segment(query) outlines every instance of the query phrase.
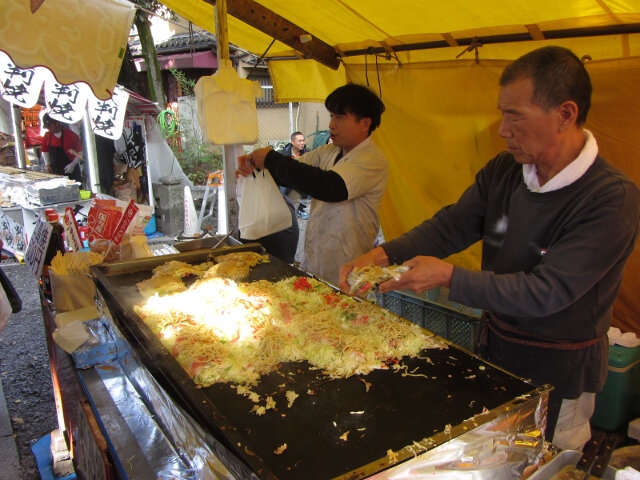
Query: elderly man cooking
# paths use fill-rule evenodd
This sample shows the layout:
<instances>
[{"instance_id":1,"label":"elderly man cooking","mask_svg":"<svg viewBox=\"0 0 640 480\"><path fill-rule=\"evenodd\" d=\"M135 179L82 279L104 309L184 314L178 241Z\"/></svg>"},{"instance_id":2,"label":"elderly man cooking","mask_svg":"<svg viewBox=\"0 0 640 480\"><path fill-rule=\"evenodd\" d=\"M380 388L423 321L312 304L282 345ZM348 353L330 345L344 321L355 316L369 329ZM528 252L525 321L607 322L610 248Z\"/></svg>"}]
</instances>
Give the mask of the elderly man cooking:
<instances>
[{"instance_id":1,"label":"elderly man cooking","mask_svg":"<svg viewBox=\"0 0 640 480\"><path fill-rule=\"evenodd\" d=\"M449 287L451 300L486 310L484 354L488 360L538 384L549 383L555 387L550 396L546 437L562 448L581 448L590 436L589 421L594 409L595 393L603 388L607 370L608 350L607 331L626 260L634 248L640 215L640 193L634 182L599 156L595 138L584 126L590 105L591 83L585 67L571 51L560 47L544 47L526 54L506 67L501 77L498 107L504 116L498 133L506 139L507 151L500 153L477 173L475 181L454 204L443 208L431 218L403 235L342 266L340 276L340 287L347 290L346 275L355 267L371 264L384 265L404 262L412 268L399 279L381 284L380 292L406 288L419 292L441 286ZM483 239L482 271L467 270L440 260L473 244Z\"/></svg>"}]
</instances>

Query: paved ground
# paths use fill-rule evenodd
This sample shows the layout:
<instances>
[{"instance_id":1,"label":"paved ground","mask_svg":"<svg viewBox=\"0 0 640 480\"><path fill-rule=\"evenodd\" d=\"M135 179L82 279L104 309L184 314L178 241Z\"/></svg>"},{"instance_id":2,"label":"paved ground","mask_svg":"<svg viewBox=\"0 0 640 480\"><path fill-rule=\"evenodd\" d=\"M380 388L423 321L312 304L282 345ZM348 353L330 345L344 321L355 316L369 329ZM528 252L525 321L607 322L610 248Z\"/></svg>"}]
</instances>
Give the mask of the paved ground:
<instances>
[{"instance_id":1,"label":"paved ground","mask_svg":"<svg viewBox=\"0 0 640 480\"><path fill-rule=\"evenodd\" d=\"M34 277L29 273L24 265L12 264L4 264L0 266L11 280L23 302L23 311L11 316L8 325L0 334L0 480L36 480L40 478L35 459L31 451L31 446L42 437L58 427L52 388L51 375L38 292L38 285Z\"/></svg>"},{"instance_id":2,"label":"paved ground","mask_svg":"<svg viewBox=\"0 0 640 480\"><path fill-rule=\"evenodd\" d=\"M2 465L2 469L0 472L0 478L5 479L18 479L22 478L17 449L14 436L1 382L0 379L0 465Z\"/></svg>"}]
</instances>

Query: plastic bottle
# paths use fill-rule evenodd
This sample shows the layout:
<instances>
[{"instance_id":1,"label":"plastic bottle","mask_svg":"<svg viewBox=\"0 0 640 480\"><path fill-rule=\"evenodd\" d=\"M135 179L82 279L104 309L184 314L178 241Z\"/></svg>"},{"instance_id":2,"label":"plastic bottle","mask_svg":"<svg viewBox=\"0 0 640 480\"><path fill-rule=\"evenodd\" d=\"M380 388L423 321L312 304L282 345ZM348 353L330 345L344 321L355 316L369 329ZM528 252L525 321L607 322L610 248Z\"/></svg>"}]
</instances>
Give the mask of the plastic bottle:
<instances>
[{"instance_id":1,"label":"plastic bottle","mask_svg":"<svg viewBox=\"0 0 640 480\"><path fill-rule=\"evenodd\" d=\"M59 220L59 216L56 212L50 213L47 213L47 220L51 225L53 229L48 245L45 256L43 268L40 283L42 287L43 294L47 300L51 302L53 301L50 276L49 268L52 260L58 252L65 252L65 248L63 236L63 227Z\"/></svg>"}]
</instances>

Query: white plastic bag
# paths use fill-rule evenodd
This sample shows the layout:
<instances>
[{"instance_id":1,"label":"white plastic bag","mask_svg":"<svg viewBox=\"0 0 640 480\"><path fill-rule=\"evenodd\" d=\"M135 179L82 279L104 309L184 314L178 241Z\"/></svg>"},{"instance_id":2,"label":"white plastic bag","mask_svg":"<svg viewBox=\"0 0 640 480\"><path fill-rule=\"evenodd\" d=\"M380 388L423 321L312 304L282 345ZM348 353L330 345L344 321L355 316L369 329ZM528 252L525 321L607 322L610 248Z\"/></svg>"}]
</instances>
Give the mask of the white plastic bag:
<instances>
[{"instance_id":1,"label":"white plastic bag","mask_svg":"<svg viewBox=\"0 0 640 480\"><path fill-rule=\"evenodd\" d=\"M255 240L290 227L292 223L291 213L283 197L268 170L263 170L243 179L243 187L239 210L239 228L241 238L248 240Z\"/></svg>"},{"instance_id":2,"label":"white plastic bag","mask_svg":"<svg viewBox=\"0 0 640 480\"><path fill-rule=\"evenodd\" d=\"M0 285L0 332L4 329L7 324L12 311L10 303L5 293L4 288Z\"/></svg>"}]
</instances>

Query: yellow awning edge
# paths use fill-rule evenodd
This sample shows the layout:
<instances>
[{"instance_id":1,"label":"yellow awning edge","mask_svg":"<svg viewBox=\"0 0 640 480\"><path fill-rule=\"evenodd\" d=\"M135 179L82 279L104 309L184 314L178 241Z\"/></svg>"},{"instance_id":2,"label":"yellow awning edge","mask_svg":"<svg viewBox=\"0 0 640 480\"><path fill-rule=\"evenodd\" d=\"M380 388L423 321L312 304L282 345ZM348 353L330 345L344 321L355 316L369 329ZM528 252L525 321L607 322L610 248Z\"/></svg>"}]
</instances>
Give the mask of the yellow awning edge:
<instances>
[{"instance_id":1,"label":"yellow awning edge","mask_svg":"<svg viewBox=\"0 0 640 480\"><path fill-rule=\"evenodd\" d=\"M32 15L28 1L0 0L0 48L7 53L19 68L42 66L49 68L59 83L66 84L85 82L91 87L96 97L105 100L111 97L118 78L135 12L135 5L118 0L63 0L47 1Z\"/></svg>"}]
</instances>

